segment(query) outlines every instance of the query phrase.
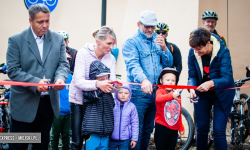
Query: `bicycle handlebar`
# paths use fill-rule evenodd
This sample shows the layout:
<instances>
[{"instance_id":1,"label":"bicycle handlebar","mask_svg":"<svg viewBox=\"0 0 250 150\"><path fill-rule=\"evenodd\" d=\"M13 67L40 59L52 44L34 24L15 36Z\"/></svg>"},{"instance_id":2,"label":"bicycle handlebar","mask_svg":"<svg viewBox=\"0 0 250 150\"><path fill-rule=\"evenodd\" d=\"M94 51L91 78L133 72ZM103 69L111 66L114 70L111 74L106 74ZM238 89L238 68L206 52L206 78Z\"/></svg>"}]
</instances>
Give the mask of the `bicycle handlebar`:
<instances>
[{"instance_id":1,"label":"bicycle handlebar","mask_svg":"<svg viewBox=\"0 0 250 150\"><path fill-rule=\"evenodd\" d=\"M241 87L244 83L245 85L245 82L250 80L250 77L249 77L247 78L246 78L235 81L235 86L237 87Z\"/></svg>"},{"instance_id":2,"label":"bicycle handlebar","mask_svg":"<svg viewBox=\"0 0 250 150\"><path fill-rule=\"evenodd\" d=\"M6 65L2 65L1 63L0 68L0 73L6 74L7 72L7 66Z\"/></svg>"},{"instance_id":3,"label":"bicycle handlebar","mask_svg":"<svg viewBox=\"0 0 250 150\"><path fill-rule=\"evenodd\" d=\"M244 82L249 81L250 79L250 77L248 77L244 79L240 79Z\"/></svg>"}]
</instances>

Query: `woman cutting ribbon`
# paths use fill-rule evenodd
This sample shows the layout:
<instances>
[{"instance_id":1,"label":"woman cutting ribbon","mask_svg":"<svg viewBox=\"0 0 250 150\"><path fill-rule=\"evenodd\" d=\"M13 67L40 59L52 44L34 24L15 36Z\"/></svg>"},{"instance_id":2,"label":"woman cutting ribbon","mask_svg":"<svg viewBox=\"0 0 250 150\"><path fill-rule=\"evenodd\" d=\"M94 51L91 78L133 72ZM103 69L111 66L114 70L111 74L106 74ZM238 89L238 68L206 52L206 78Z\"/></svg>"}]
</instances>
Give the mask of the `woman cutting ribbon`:
<instances>
[{"instance_id":1,"label":"woman cutting ribbon","mask_svg":"<svg viewBox=\"0 0 250 150\"><path fill-rule=\"evenodd\" d=\"M99 89L106 93L110 93L114 88L110 82L106 80L105 81L89 80L89 76L90 66L91 63L96 60L100 60L103 64L109 68L111 73L110 78L111 82L116 80L115 69L115 64L116 62L114 56L110 52L113 48L114 44L116 44L116 36L113 30L114 29L104 26L99 29L93 32L93 36L97 43L86 43L82 49L78 53L76 57L75 67L73 76L72 80L72 84L79 83L88 83L86 84L77 84L73 86L70 86L69 95L69 100L71 103L71 119L72 135L72 139L71 150L81 150L82 148L83 138L81 134L81 128L83 117L83 110L82 106L83 102L83 98L82 91L93 91Z\"/></svg>"},{"instance_id":2,"label":"woman cutting ribbon","mask_svg":"<svg viewBox=\"0 0 250 150\"><path fill-rule=\"evenodd\" d=\"M225 132L227 121L233 101L234 96L235 94L234 89L226 90L220 90L222 89L231 88L235 87L234 82L231 61L230 53L229 49L225 46L224 42L216 35L210 32L204 28L198 28L191 32L189 39L189 43L192 48L190 49L188 59L188 86L198 86L197 90L191 89L190 92L191 102L195 103L194 104L194 109L196 122L197 134L197 150L207 149L208 139L208 134L210 122L210 112L213 104L214 108L213 129L214 143L215 149L223 150L227 150L227 145ZM212 88L214 90L208 90ZM196 101L194 100L196 97Z\"/></svg>"}]
</instances>

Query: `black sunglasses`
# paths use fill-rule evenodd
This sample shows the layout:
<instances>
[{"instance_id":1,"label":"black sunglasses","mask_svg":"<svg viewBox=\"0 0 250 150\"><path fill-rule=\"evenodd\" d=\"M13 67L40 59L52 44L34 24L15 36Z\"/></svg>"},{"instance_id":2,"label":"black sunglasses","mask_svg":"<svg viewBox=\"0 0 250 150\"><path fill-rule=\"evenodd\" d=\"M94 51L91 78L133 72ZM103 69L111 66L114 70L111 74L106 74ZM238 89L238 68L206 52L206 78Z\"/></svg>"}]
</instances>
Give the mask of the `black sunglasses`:
<instances>
[{"instance_id":1,"label":"black sunglasses","mask_svg":"<svg viewBox=\"0 0 250 150\"><path fill-rule=\"evenodd\" d=\"M157 34L161 34L162 32L162 35L166 34L168 32L164 31L156 31Z\"/></svg>"}]
</instances>

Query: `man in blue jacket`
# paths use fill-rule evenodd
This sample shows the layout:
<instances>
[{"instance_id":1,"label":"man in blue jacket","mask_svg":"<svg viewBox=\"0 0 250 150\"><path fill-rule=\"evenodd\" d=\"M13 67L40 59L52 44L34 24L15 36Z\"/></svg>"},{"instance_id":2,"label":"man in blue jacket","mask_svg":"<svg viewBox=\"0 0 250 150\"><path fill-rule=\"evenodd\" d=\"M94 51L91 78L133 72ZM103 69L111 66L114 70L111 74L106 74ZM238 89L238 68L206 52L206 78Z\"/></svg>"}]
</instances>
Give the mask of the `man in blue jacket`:
<instances>
[{"instance_id":1,"label":"man in blue jacket","mask_svg":"<svg viewBox=\"0 0 250 150\"><path fill-rule=\"evenodd\" d=\"M161 70L166 67L171 67L173 63L173 58L171 53L167 50L163 36L158 36L154 31L155 27L157 24L157 19L155 13L151 11L142 11L139 18L138 27L138 32L131 37L126 40L123 46L122 51L126 66L127 76L127 81L130 82L141 83L141 86L135 85L131 85L132 95L131 102L135 104L138 112L139 122L139 137L138 142L135 148L136 150L141 149L145 150L148 146L149 139L154 127L154 120L156 111L155 100L155 96L156 88L151 85L158 84L157 80Z\"/></svg>"},{"instance_id":2,"label":"man in blue jacket","mask_svg":"<svg viewBox=\"0 0 250 150\"><path fill-rule=\"evenodd\" d=\"M197 133L197 150L207 149L208 134L210 122L210 112L213 104L214 108L213 129L214 143L215 149L223 150L227 150L227 145L225 131L228 117L230 112L234 97L235 93L235 89L225 90L220 90L223 89L231 88L235 87L234 82L231 61L230 53L224 42L220 38L220 37L210 32L204 28L198 28L190 33L189 43L192 48L190 49L188 59L188 85L193 86L199 86L196 90L191 89L190 92L191 102L194 102L194 107L196 123Z\"/></svg>"}]
</instances>

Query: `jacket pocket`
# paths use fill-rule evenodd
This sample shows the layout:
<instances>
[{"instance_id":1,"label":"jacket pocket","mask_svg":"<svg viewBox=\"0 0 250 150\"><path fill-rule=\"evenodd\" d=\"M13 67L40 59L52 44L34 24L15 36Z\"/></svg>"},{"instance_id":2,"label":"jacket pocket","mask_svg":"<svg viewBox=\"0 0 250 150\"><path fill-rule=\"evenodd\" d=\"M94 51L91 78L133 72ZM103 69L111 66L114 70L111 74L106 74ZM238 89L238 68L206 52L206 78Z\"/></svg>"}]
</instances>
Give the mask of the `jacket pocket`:
<instances>
[{"instance_id":1,"label":"jacket pocket","mask_svg":"<svg viewBox=\"0 0 250 150\"><path fill-rule=\"evenodd\" d=\"M157 49L156 52L158 55L162 55L162 51L159 49Z\"/></svg>"},{"instance_id":2,"label":"jacket pocket","mask_svg":"<svg viewBox=\"0 0 250 150\"><path fill-rule=\"evenodd\" d=\"M151 55L149 51L142 51L144 52L140 52L141 58L141 62L143 66L148 65L150 64L151 60L150 55Z\"/></svg>"}]
</instances>

